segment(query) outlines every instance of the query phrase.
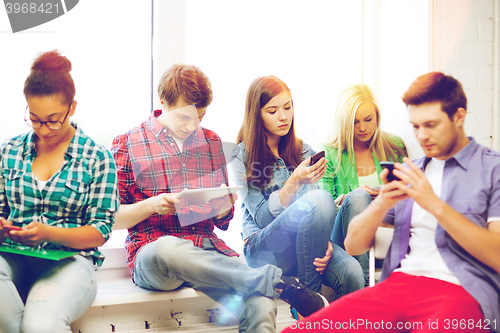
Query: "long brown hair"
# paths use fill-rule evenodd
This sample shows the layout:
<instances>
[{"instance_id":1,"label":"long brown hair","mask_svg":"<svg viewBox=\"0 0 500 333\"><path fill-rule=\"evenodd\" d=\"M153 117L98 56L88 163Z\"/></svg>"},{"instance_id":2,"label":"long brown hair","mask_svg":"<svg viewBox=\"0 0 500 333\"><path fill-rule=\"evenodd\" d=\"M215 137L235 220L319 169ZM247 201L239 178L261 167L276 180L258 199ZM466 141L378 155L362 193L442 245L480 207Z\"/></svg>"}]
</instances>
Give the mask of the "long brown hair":
<instances>
[{"instance_id":1,"label":"long brown hair","mask_svg":"<svg viewBox=\"0 0 500 333\"><path fill-rule=\"evenodd\" d=\"M274 76L266 76L255 79L251 84L247 93L244 120L237 137L237 144L245 142L245 151L248 156L248 161L247 182L253 186L264 188L273 174L267 170L272 170L276 160L275 156L267 145L263 121L261 114L261 109L273 98L284 91L288 92L291 95L290 89L283 81ZM293 118L289 132L281 138L278 147L278 153L285 163L290 168L296 168L303 160L302 156L303 142L295 136L294 123Z\"/></svg>"}]
</instances>

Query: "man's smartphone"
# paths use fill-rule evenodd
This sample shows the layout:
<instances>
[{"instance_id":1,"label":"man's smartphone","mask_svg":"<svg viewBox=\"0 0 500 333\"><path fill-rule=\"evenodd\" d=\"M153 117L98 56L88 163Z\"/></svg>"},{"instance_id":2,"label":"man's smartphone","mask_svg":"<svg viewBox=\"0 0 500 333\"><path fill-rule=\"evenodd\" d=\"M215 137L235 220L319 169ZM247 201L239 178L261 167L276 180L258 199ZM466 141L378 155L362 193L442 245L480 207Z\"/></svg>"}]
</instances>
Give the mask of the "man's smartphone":
<instances>
[{"instance_id":1,"label":"man's smartphone","mask_svg":"<svg viewBox=\"0 0 500 333\"><path fill-rule=\"evenodd\" d=\"M320 151L311 157L311 160L309 166L311 166L317 163L321 158L325 156L325 152L324 151Z\"/></svg>"},{"instance_id":2,"label":"man's smartphone","mask_svg":"<svg viewBox=\"0 0 500 333\"><path fill-rule=\"evenodd\" d=\"M22 228L18 226L8 225L3 225L2 228L5 229L10 230L8 231L13 230L22 230Z\"/></svg>"},{"instance_id":3,"label":"man's smartphone","mask_svg":"<svg viewBox=\"0 0 500 333\"><path fill-rule=\"evenodd\" d=\"M393 162L385 161L381 161L380 164L382 168L385 168L389 170L389 175L388 173L387 178L388 182L390 182L396 180L401 180L400 178L396 177L393 173L394 168L394 164Z\"/></svg>"}]
</instances>

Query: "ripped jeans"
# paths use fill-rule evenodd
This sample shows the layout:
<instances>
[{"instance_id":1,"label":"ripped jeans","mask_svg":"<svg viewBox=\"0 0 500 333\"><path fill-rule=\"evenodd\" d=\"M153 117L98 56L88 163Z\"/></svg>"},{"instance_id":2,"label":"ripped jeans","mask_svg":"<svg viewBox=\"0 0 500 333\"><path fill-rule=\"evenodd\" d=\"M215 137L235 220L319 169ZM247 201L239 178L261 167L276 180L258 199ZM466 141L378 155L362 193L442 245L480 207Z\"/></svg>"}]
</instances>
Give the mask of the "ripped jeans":
<instances>
[{"instance_id":1,"label":"ripped jeans","mask_svg":"<svg viewBox=\"0 0 500 333\"><path fill-rule=\"evenodd\" d=\"M95 270L92 262L79 255L59 261L55 261L14 254L0 253L0 332L5 333L35 332L40 333L48 333L71 332L70 323L74 321L86 311L93 301L97 292L97 283L95 279Z\"/></svg>"}]
</instances>

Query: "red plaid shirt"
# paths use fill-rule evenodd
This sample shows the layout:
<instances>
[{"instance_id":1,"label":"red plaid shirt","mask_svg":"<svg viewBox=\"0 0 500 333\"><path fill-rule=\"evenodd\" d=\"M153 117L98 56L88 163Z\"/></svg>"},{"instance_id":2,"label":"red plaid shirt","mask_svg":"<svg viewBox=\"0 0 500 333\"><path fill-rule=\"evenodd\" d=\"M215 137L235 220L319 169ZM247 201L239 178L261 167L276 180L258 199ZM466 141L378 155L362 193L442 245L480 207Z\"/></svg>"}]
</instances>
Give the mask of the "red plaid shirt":
<instances>
[{"instance_id":1,"label":"red plaid shirt","mask_svg":"<svg viewBox=\"0 0 500 333\"><path fill-rule=\"evenodd\" d=\"M117 168L121 204L132 204L162 193L177 193L184 189L191 189L215 187L228 183L224 154L220 138L212 131L199 127L184 141L182 153L168 131L157 120L163 111L155 110L147 121L125 134L115 138L111 149ZM133 271L136 254L145 245L165 235L170 235L191 240L197 248L202 246L204 238L209 238L217 249L228 256L239 256L236 252L229 248L213 231L215 226L222 230L227 230L234 211L234 206L228 215L221 219L211 217L212 205L192 205L184 208L174 214L164 215L154 214L130 229L125 243L128 253L127 263L130 270Z\"/></svg>"}]
</instances>

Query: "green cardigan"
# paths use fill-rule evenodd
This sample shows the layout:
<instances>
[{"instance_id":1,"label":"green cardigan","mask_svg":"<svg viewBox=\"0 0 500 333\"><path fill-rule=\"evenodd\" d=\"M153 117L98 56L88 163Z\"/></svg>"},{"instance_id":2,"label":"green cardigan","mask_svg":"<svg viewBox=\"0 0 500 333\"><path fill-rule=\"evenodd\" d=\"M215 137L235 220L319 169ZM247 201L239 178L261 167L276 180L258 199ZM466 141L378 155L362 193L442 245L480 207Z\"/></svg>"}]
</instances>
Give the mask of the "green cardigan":
<instances>
[{"instance_id":1,"label":"green cardigan","mask_svg":"<svg viewBox=\"0 0 500 333\"><path fill-rule=\"evenodd\" d=\"M338 167L337 162L337 149L321 144L317 148L317 152L321 151L325 151L325 157L328 161L327 166L327 170L324 176L320 179L318 183L321 188L330 192L335 200L340 194L347 194L359 187L357 171L354 155L354 163L350 162L347 151L343 152L341 161L342 167L336 175L335 172ZM382 170L380 162L376 157L373 151L372 152L373 158L377 172L378 176ZM398 162L402 162L403 156L399 156ZM403 142L400 138L401 142L401 146L405 147Z\"/></svg>"}]
</instances>

